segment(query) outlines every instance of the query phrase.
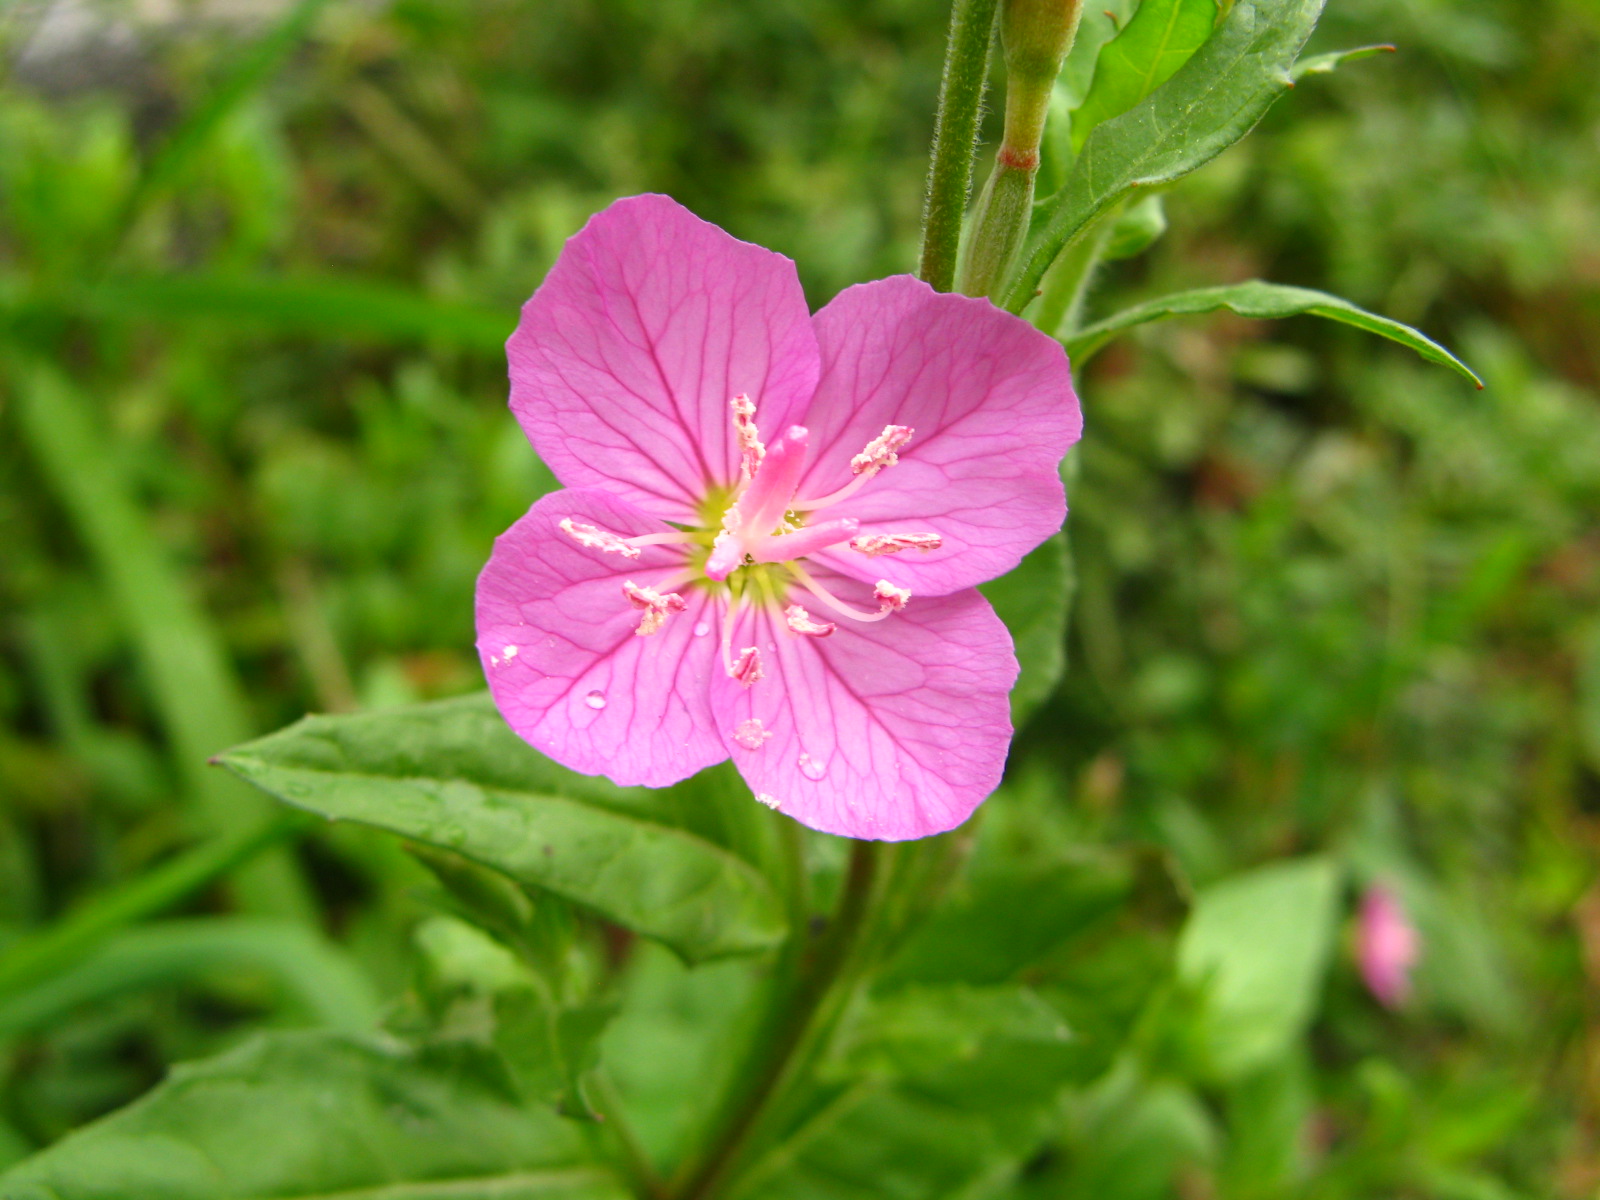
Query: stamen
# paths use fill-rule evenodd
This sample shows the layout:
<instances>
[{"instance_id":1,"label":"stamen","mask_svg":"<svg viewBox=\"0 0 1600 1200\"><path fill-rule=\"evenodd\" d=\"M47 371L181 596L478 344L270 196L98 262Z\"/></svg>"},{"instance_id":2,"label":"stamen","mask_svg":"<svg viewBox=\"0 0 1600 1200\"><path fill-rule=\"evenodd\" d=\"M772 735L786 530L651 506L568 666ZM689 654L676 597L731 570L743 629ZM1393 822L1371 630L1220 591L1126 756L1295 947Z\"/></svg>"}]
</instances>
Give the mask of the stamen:
<instances>
[{"instance_id":1,"label":"stamen","mask_svg":"<svg viewBox=\"0 0 1600 1200\"><path fill-rule=\"evenodd\" d=\"M797 512L811 511L833 505L852 495L880 471L897 464L899 450L904 448L915 433L911 427L889 424L880 435L869 442L862 452L851 459L851 467L854 478L836 491L818 499L795 502L790 507Z\"/></svg>"},{"instance_id":2,"label":"stamen","mask_svg":"<svg viewBox=\"0 0 1600 1200\"><path fill-rule=\"evenodd\" d=\"M632 547L640 547L656 545L683 545L692 544L697 539L694 534L686 532L670 532L664 533L645 535L626 539L626 544Z\"/></svg>"},{"instance_id":3,"label":"stamen","mask_svg":"<svg viewBox=\"0 0 1600 1200\"><path fill-rule=\"evenodd\" d=\"M765 729L762 721L758 718L751 718L740 722L733 730L732 737L739 745L748 750L757 750L773 736L772 732Z\"/></svg>"},{"instance_id":4,"label":"stamen","mask_svg":"<svg viewBox=\"0 0 1600 1200\"><path fill-rule=\"evenodd\" d=\"M860 454L853 457L851 461L852 472L857 475L872 475L885 468L896 465L898 461L897 452L909 442L915 431L910 427L900 425L887 425L879 436L871 441Z\"/></svg>"},{"instance_id":5,"label":"stamen","mask_svg":"<svg viewBox=\"0 0 1600 1200\"><path fill-rule=\"evenodd\" d=\"M790 562L785 564L803 586L820 600L841 615L857 621L870 622L880 620L899 608L910 598L910 592L903 589L896 589L885 581L880 581L874 595L881 606L876 613L865 612L850 605L835 596L818 582L802 567L796 562ZM895 594L903 593L897 604L891 595L884 592L884 588L890 588Z\"/></svg>"},{"instance_id":6,"label":"stamen","mask_svg":"<svg viewBox=\"0 0 1600 1200\"><path fill-rule=\"evenodd\" d=\"M607 553L620 554L629 559L638 559L641 553L639 549L621 536L565 517L559 523L559 528L581 546Z\"/></svg>"},{"instance_id":7,"label":"stamen","mask_svg":"<svg viewBox=\"0 0 1600 1200\"><path fill-rule=\"evenodd\" d=\"M754 475L765 456L765 448L760 440L754 420L756 406L745 393L733 397L731 401L734 426L740 449L740 474L742 480L748 482Z\"/></svg>"},{"instance_id":8,"label":"stamen","mask_svg":"<svg viewBox=\"0 0 1600 1200\"><path fill-rule=\"evenodd\" d=\"M875 586L874 597L880 604L882 612L898 611L904 608L911 598L912 593L907 589L898 587L886 580L878 580Z\"/></svg>"},{"instance_id":9,"label":"stamen","mask_svg":"<svg viewBox=\"0 0 1600 1200\"><path fill-rule=\"evenodd\" d=\"M923 533L864 535L853 538L849 548L870 557L894 553L913 548L923 552L935 550L942 546L942 537L937 533Z\"/></svg>"},{"instance_id":10,"label":"stamen","mask_svg":"<svg viewBox=\"0 0 1600 1200\"><path fill-rule=\"evenodd\" d=\"M808 611L798 604L791 604L784 611L786 625L790 631L796 634L820 638L829 636L836 631L837 625L831 622L819 622L813 619Z\"/></svg>"},{"instance_id":11,"label":"stamen","mask_svg":"<svg viewBox=\"0 0 1600 1200\"><path fill-rule=\"evenodd\" d=\"M636 636L648 636L656 633L662 628L670 614L684 611L686 604L682 596L674 592L662 592L652 588L639 586L631 580L625 580L622 586L623 593L635 607L645 610L636 632Z\"/></svg>"},{"instance_id":12,"label":"stamen","mask_svg":"<svg viewBox=\"0 0 1600 1200\"><path fill-rule=\"evenodd\" d=\"M737 659L728 670L729 676L747 688L764 677L758 647L749 646L742 649Z\"/></svg>"}]
</instances>

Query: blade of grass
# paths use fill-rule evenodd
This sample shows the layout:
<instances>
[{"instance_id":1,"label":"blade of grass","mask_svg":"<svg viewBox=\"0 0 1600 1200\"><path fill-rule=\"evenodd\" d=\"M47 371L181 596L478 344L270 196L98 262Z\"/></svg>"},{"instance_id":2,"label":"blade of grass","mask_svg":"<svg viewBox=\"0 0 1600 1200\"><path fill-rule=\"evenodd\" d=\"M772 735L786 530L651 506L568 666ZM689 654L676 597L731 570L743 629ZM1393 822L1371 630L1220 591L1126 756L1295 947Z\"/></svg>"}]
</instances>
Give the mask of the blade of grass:
<instances>
[{"instance_id":1,"label":"blade of grass","mask_svg":"<svg viewBox=\"0 0 1600 1200\"><path fill-rule=\"evenodd\" d=\"M260 825L233 836L212 840L186 851L122 885L96 895L42 931L10 946L0 958L0 997L10 996L85 956L121 928L166 909L304 827L307 820L295 813L282 812Z\"/></svg>"},{"instance_id":2,"label":"blade of grass","mask_svg":"<svg viewBox=\"0 0 1600 1200\"><path fill-rule=\"evenodd\" d=\"M255 828L274 810L271 802L246 785L206 765L211 754L249 739L253 732L240 685L233 673L216 630L187 590L122 478L114 448L96 427L89 406L74 384L52 366L17 364L11 374L24 439L99 569L131 638L186 789L211 830L224 836ZM234 876L239 902L251 912L311 920L310 898L288 855L280 851L252 858Z\"/></svg>"},{"instance_id":3,"label":"blade of grass","mask_svg":"<svg viewBox=\"0 0 1600 1200\"><path fill-rule=\"evenodd\" d=\"M37 1027L82 1004L124 992L221 971L254 969L267 974L320 1024L347 1031L369 1030L376 1022L380 1007L367 978L342 950L296 922L252 917L205 917L161 922L121 931L66 968L24 992L0 1002L0 1038Z\"/></svg>"},{"instance_id":4,"label":"blade of grass","mask_svg":"<svg viewBox=\"0 0 1600 1200\"><path fill-rule=\"evenodd\" d=\"M117 276L102 281L63 301L69 307L92 317L142 321L200 321L252 327L271 332L291 331L326 336L394 339L435 338L488 354L501 355L514 321L515 308L502 311L437 301L392 285L328 276L299 277L192 274L188 275Z\"/></svg>"},{"instance_id":5,"label":"blade of grass","mask_svg":"<svg viewBox=\"0 0 1600 1200\"><path fill-rule=\"evenodd\" d=\"M252 44L215 90L193 109L154 153L129 194L117 229L125 239L151 204L177 182L194 157L203 151L216 128L263 84L300 43L325 0L301 0L286 13L272 30Z\"/></svg>"}]
</instances>

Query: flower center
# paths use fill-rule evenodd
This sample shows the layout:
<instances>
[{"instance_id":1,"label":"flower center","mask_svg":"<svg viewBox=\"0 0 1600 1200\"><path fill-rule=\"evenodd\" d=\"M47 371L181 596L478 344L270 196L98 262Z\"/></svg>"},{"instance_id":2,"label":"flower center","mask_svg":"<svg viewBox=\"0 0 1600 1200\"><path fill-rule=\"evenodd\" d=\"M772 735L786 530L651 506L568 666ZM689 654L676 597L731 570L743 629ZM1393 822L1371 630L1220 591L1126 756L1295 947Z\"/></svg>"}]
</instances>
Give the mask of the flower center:
<instances>
[{"instance_id":1,"label":"flower center","mask_svg":"<svg viewBox=\"0 0 1600 1200\"><path fill-rule=\"evenodd\" d=\"M879 579L873 594L877 611L863 610L839 598L812 575L803 561L822 550L843 545L869 558L914 549L925 552L940 548L943 538L932 532L859 534L860 520L850 517L815 520L816 515L855 494L881 471L894 466L915 432L908 426L889 425L851 460L852 480L828 495L802 500L798 495L806 462L809 433L805 426L791 425L769 447L762 442L755 418L757 405L742 394L731 400L731 415L740 451L739 479L727 493L708 497L702 512L708 525L720 518L720 527L627 537L567 518L559 522L562 532L586 549L638 560L645 545L683 547L684 567L647 587L626 579L622 595L643 614L635 632L640 636L651 636L688 605L675 589L695 585L726 589L728 600L721 631L721 653L726 674L748 687L763 677L759 648L747 645L735 654L731 637L739 615L754 602L781 612L783 627L794 637L828 638L838 629L835 621L818 619L793 597L803 591L834 615L861 622L879 621L904 608L911 598L910 591Z\"/></svg>"}]
</instances>

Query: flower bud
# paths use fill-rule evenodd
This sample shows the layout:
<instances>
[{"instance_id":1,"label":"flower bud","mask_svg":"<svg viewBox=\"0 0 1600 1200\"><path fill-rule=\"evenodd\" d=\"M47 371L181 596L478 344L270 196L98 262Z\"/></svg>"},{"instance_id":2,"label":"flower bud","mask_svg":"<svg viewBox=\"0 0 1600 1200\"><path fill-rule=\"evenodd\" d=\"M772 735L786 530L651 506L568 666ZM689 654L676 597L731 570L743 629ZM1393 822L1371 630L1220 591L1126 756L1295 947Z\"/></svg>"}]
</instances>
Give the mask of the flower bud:
<instances>
[{"instance_id":1,"label":"flower bud","mask_svg":"<svg viewBox=\"0 0 1600 1200\"><path fill-rule=\"evenodd\" d=\"M1054 83L1075 36L1082 0L1003 0L1000 18L1001 41L1007 70L1004 134L993 171L974 210L971 233L964 247L958 281L959 289L973 295L997 295L1019 253L1031 214L1040 147Z\"/></svg>"},{"instance_id":2,"label":"flower bud","mask_svg":"<svg viewBox=\"0 0 1600 1200\"><path fill-rule=\"evenodd\" d=\"M1416 961L1420 948L1419 938L1395 892L1383 885L1373 885L1363 897L1358 915L1356 937L1356 956L1359 969L1368 988L1383 1005L1390 1008L1398 1007L1408 999L1411 989L1410 972Z\"/></svg>"}]
</instances>

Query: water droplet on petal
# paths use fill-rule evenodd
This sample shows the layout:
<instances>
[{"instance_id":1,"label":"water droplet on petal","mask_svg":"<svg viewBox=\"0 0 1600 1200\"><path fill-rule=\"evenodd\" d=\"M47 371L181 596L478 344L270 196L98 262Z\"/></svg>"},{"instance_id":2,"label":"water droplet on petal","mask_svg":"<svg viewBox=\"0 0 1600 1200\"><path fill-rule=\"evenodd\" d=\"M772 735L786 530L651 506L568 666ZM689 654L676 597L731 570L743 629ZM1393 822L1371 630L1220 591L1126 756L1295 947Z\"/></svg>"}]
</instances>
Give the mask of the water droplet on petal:
<instances>
[{"instance_id":1,"label":"water droplet on petal","mask_svg":"<svg viewBox=\"0 0 1600 1200\"><path fill-rule=\"evenodd\" d=\"M827 771L824 763L820 762L807 753L801 753L798 760L798 765L801 772L805 777L813 781L818 781L822 779Z\"/></svg>"},{"instance_id":2,"label":"water droplet on petal","mask_svg":"<svg viewBox=\"0 0 1600 1200\"><path fill-rule=\"evenodd\" d=\"M755 797L757 801L774 810L778 809L781 803L779 799L772 795L764 793L756 793Z\"/></svg>"},{"instance_id":3,"label":"water droplet on petal","mask_svg":"<svg viewBox=\"0 0 1600 1200\"><path fill-rule=\"evenodd\" d=\"M707 636L710 632L711 628L709 622L701 621L696 623L693 629L694 636L699 637Z\"/></svg>"},{"instance_id":4,"label":"water droplet on petal","mask_svg":"<svg viewBox=\"0 0 1600 1200\"><path fill-rule=\"evenodd\" d=\"M584 699L584 703L590 708L597 711L605 708L607 704L607 699L604 693L598 689L588 692Z\"/></svg>"}]
</instances>

